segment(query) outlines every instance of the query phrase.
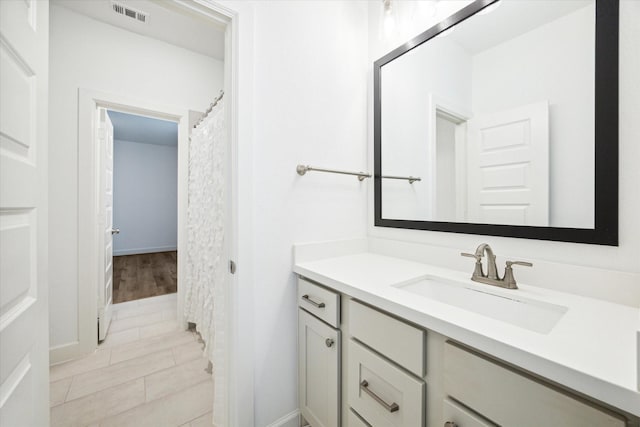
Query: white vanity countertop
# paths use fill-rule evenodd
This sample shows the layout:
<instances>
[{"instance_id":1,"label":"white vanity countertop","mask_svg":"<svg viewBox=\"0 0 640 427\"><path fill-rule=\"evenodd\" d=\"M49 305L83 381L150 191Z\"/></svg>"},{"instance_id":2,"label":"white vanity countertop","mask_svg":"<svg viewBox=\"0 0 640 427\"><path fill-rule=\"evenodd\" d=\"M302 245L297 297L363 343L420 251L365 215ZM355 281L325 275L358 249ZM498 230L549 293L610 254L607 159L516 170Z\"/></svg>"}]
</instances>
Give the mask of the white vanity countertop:
<instances>
[{"instance_id":1,"label":"white vanity countertop","mask_svg":"<svg viewBox=\"0 0 640 427\"><path fill-rule=\"evenodd\" d=\"M640 393L638 389L638 322L640 309L518 283L519 290L510 290L476 283L469 280L470 273L464 273L391 257L364 252L319 260L297 261L294 267L295 273L358 299L522 368L640 417ZM518 296L568 307L568 311L548 334L537 333L396 288L391 285L418 279L426 275L433 275L460 281L467 281L470 286L496 294L513 297L516 292Z\"/></svg>"}]
</instances>

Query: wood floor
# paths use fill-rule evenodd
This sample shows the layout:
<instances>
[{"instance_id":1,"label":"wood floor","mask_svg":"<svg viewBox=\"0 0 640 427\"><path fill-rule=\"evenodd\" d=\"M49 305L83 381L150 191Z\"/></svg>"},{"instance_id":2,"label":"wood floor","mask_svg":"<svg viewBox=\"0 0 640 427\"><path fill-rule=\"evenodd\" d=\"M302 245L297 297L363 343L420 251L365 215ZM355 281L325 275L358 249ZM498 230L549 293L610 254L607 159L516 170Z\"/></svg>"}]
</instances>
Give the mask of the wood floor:
<instances>
[{"instance_id":1,"label":"wood floor","mask_svg":"<svg viewBox=\"0 0 640 427\"><path fill-rule=\"evenodd\" d=\"M180 330L176 320L177 295L173 294L113 305L114 315L106 340L101 343L96 352L83 358L50 367L51 427L108 427L200 427L212 425L213 385L212 377L208 370L208 361L203 355L203 345L195 332Z\"/></svg>"},{"instance_id":2,"label":"wood floor","mask_svg":"<svg viewBox=\"0 0 640 427\"><path fill-rule=\"evenodd\" d=\"M114 256L113 283L113 304L139 299L163 295L177 292L177 251L119 256Z\"/></svg>"}]
</instances>

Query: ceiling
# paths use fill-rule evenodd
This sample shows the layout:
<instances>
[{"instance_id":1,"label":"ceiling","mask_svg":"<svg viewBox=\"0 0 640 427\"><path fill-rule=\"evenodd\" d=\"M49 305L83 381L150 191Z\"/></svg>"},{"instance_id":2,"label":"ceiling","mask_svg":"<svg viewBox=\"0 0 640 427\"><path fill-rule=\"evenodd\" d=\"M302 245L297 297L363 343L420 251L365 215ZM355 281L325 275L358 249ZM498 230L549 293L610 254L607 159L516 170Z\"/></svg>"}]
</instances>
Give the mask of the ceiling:
<instances>
[{"instance_id":1,"label":"ceiling","mask_svg":"<svg viewBox=\"0 0 640 427\"><path fill-rule=\"evenodd\" d=\"M454 31L448 36L472 54L476 54L534 29L584 7L595 4L593 0L525 0L511 1L501 0L500 5L495 10L485 14L478 14L456 26Z\"/></svg>"},{"instance_id":2,"label":"ceiling","mask_svg":"<svg viewBox=\"0 0 640 427\"><path fill-rule=\"evenodd\" d=\"M116 140L161 145L177 146L178 138L178 124L174 122L130 114L113 111L107 111L114 128L114 140Z\"/></svg>"},{"instance_id":3,"label":"ceiling","mask_svg":"<svg viewBox=\"0 0 640 427\"><path fill-rule=\"evenodd\" d=\"M52 2L99 21L145 36L166 42L219 60L224 60L224 27L221 23L198 14L181 9L176 2L165 1L161 2L146 0L93 0L89 1L69 0L53 0ZM115 12L113 8L114 3L123 5L127 8L146 14L146 22L142 22L124 15Z\"/></svg>"}]
</instances>

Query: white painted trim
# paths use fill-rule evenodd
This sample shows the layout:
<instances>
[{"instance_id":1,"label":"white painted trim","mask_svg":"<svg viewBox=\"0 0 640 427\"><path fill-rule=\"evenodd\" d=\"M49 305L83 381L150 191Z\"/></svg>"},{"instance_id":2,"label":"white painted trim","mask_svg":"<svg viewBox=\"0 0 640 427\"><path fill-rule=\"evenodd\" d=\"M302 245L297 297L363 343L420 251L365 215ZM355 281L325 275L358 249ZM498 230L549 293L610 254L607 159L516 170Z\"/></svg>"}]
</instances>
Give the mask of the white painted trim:
<instances>
[{"instance_id":1,"label":"white painted trim","mask_svg":"<svg viewBox=\"0 0 640 427\"><path fill-rule=\"evenodd\" d=\"M173 251L177 251L177 246L165 246L163 247L158 247L136 248L126 249L115 251L113 251L113 256L119 256L140 254L153 253Z\"/></svg>"},{"instance_id":2,"label":"white painted trim","mask_svg":"<svg viewBox=\"0 0 640 427\"><path fill-rule=\"evenodd\" d=\"M225 33L224 86L228 128L228 154L230 158L229 185L232 190L228 193L230 197L231 239L227 239L229 259L235 260L238 269L235 275L229 275L227 326L228 347L227 358L228 426L254 426L254 382L253 285L254 281L253 264L252 197L253 61L253 3L222 0L173 0L174 4L194 13L198 13L226 26Z\"/></svg>"},{"instance_id":3,"label":"white painted trim","mask_svg":"<svg viewBox=\"0 0 640 427\"><path fill-rule=\"evenodd\" d=\"M50 365L53 365L65 362L74 359L78 357L78 351L80 343L77 341L67 343L57 346L49 348L49 353ZM97 328L96 333L97 335Z\"/></svg>"},{"instance_id":4,"label":"white painted trim","mask_svg":"<svg viewBox=\"0 0 640 427\"><path fill-rule=\"evenodd\" d=\"M285 415L268 425L267 427L298 427L300 422L300 411L297 409L290 413Z\"/></svg>"},{"instance_id":5,"label":"white painted trim","mask_svg":"<svg viewBox=\"0 0 640 427\"><path fill-rule=\"evenodd\" d=\"M456 172L456 221L464 221L466 218L466 194L467 190L466 175L466 134L461 133L462 127L466 132L466 121L473 117L472 112L460 106L451 103L435 94L431 93L428 95L429 115L428 119L429 137L429 152L430 160L429 169L431 174L428 178L428 186L431 199L430 204L431 207L430 218L436 218L436 212L433 207L437 205L436 184L437 186L437 161L436 148L437 144L436 137L437 131L436 127L438 110L444 113L453 121L455 120L458 125L455 134Z\"/></svg>"},{"instance_id":6,"label":"white painted trim","mask_svg":"<svg viewBox=\"0 0 640 427\"><path fill-rule=\"evenodd\" d=\"M185 253L188 168L188 109L172 106L167 106L118 94L105 93L81 88L79 92L78 105L78 178L79 183L78 202L78 284L78 340L76 344L66 345L52 350L50 354L51 362L56 363L61 360L75 358L93 352L97 347L97 296L99 250L98 245L98 215L97 154L94 128L96 121L96 111L99 106L128 113L137 114L178 122L178 283L184 281L185 267L179 253ZM184 296L179 285L177 307L178 319L182 319Z\"/></svg>"}]
</instances>

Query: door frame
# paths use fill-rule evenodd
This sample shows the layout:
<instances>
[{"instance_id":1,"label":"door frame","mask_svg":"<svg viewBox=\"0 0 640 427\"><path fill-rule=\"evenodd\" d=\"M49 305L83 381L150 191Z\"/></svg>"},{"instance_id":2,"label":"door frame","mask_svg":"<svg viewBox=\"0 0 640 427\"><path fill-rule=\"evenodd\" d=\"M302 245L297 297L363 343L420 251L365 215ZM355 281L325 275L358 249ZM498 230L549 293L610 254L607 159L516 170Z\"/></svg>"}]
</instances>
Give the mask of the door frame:
<instances>
[{"instance_id":1,"label":"door frame","mask_svg":"<svg viewBox=\"0 0 640 427\"><path fill-rule=\"evenodd\" d=\"M87 354L97 349L98 285L100 252L99 243L99 181L98 158L99 154L96 135L97 112L99 107L111 110L177 122L178 126L178 219L177 236L178 266L177 277L178 283L184 283L186 254L186 225L188 168L189 109L163 105L122 95L107 93L80 88L78 92L78 142L79 185L78 192L78 222L79 238L78 242L79 322L78 341L77 346L67 346L57 349L56 359L67 359L79 354ZM177 296L178 322L186 328L186 322L183 315L184 291L178 285ZM66 357L63 352L74 352Z\"/></svg>"},{"instance_id":2,"label":"door frame","mask_svg":"<svg viewBox=\"0 0 640 427\"><path fill-rule=\"evenodd\" d=\"M170 0L177 7L188 12L201 15L225 27L224 87L228 135L227 141L230 170L228 174L229 228L233 238L228 240L228 253L238 266L237 274L228 276L227 312L226 333L228 340L225 371L228 394L226 419L229 425L254 425L254 370L253 349L254 345L253 324L253 252L251 242L253 238L252 221L252 152L253 90L239 91L240 87L253 87L253 38L254 6L248 2L234 2L223 0ZM95 283L96 272L80 258L78 276L79 338L77 342L50 350L51 361L57 362L79 357L92 352L97 342L97 299ZM78 151L79 201L94 200L96 186L91 186L89 182L95 177L95 154L83 150L93 150L95 146L84 147L79 143ZM92 114L92 104L108 101L123 106L139 105L150 111L163 110L166 106L154 106L137 100L111 95L84 89L86 105L83 115ZM80 205L78 213L79 244L84 247L83 236L93 236L90 222L95 222L95 205L85 213ZM90 128L92 121L90 116L85 120L79 117L79 142L87 133L87 122ZM188 128L188 109L181 109L175 116L183 116ZM79 258L95 251L95 244L88 252L78 251ZM79 112L83 110L79 102Z\"/></svg>"},{"instance_id":3,"label":"door frame","mask_svg":"<svg viewBox=\"0 0 640 427\"><path fill-rule=\"evenodd\" d=\"M224 370L228 397L226 406L228 425L254 425L253 296L253 256L252 245L239 242L251 242L253 234L252 225L252 146L253 94L251 90L239 91L240 86L249 87L253 84L253 5L248 2L234 2L222 0L171 0L174 5L185 11L203 16L225 27L224 85L227 128L228 163L230 167L228 174L228 228L233 238L226 241L229 258L236 261L238 269L235 275L228 275L227 311L225 328L228 339ZM87 338L92 339L97 337L97 298L95 286L85 281L85 277L96 277L94 270L79 272L79 341L72 351L56 360L64 360L94 351L92 345L83 345ZM182 128L186 129L188 136L188 110L155 105L142 101L119 96L84 90L86 105L83 113L95 111L96 102L114 103L118 106L134 106L152 112L165 111L184 118L184 126L179 124L179 137ZM78 160L79 170L79 200L93 200L92 190L97 190L97 185L89 186L82 170L90 170L88 180L95 178L94 156L90 153L80 153L82 149L95 149L94 145L83 147L79 144ZM79 244L83 245L82 238L90 224L79 224ZM186 327L182 314L183 301L178 287L178 311ZM82 215L79 211L79 221L96 220L95 214ZM79 126L93 123L90 117L79 117ZM178 239L178 261L180 264L180 233ZM82 306L83 301L90 301L86 310ZM87 255L80 248L79 257ZM80 269L86 268L80 259L79 264ZM183 159L188 159L188 152L182 154ZM79 141L84 140L79 128ZM182 191L182 196L187 197L187 191ZM56 348L52 353L65 350ZM79 112L84 110L79 102ZM181 234L186 237L186 229ZM95 244L90 250L95 251Z\"/></svg>"},{"instance_id":4,"label":"door frame","mask_svg":"<svg viewBox=\"0 0 640 427\"><path fill-rule=\"evenodd\" d=\"M456 221L462 221L466 211L466 136L461 134L460 126L467 122L473 115L471 111L459 105L452 103L433 93L428 93L428 115L427 119L429 156L427 178L429 185L428 189L430 196L430 206L436 206L436 184L437 178L436 173L437 167L436 163L437 127L437 117L439 113L445 116L451 121L458 125L455 136L456 172ZM430 217L435 219L435 211L431 207Z\"/></svg>"}]
</instances>

